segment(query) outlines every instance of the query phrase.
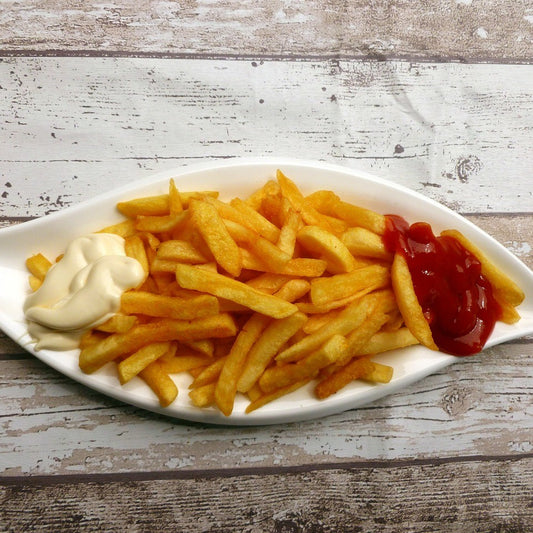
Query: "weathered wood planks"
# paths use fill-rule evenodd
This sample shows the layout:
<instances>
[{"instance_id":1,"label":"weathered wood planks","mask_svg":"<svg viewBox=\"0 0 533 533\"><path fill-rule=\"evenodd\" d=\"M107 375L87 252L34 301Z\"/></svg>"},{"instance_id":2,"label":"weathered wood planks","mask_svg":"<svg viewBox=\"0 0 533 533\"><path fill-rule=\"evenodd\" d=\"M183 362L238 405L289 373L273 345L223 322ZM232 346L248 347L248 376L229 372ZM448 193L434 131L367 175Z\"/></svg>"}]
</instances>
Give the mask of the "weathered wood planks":
<instances>
[{"instance_id":1,"label":"weathered wood planks","mask_svg":"<svg viewBox=\"0 0 533 533\"><path fill-rule=\"evenodd\" d=\"M197 532L312 532L377 531L389 533L402 531L468 533L483 531L501 531L523 533L529 531L533 518L528 480L533 474L532 454L519 459L497 458L478 458L436 462L375 463L343 468L290 470L243 472L234 471L227 477L216 472L156 479L146 476L105 476L92 480L73 476L27 480L25 486L0 481L0 495L5 526L10 531L52 530L73 531L130 531L135 532L161 530Z\"/></svg>"},{"instance_id":2,"label":"weathered wood planks","mask_svg":"<svg viewBox=\"0 0 533 533\"><path fill-rule=\"evenodd\" d=\"M65 4L56 0L47 0L35 6L13 0L3 1L0 13L0 48L17 53L24 51L57 54L148 54L226 56L230 55L291 57L300 56L358 57L383 59L408 58L420 60L526 62L531 60L531 40L533 35L531 6L527 0L508 2L497 0L432 0L421 2L407 2L399 0L353 0L349 2L334 0L315 0L303 2L237 0L192 0L184 2L148 1L103 3L91 1Z\"/></svg>"},{"instance_id":3,"label":"weathered wood planks","mask_svg":"<svg viewBox=\"0 0 533 533\"><path fill-rule=\"evenodd\" d=\"M260 64L238 61L36 57L32 58L4 58L0 63L3 105L0 135L6 142L0 150L0 217L40 216L154 172L201 160L242 156L290 156L334 162L375 173L413 188L461 212L529 212L532 200L530 170L533 166L533 153L530 148L533 79L527 67L394 62L324 61L267 61Z\"/></svg>"}]
</instances>

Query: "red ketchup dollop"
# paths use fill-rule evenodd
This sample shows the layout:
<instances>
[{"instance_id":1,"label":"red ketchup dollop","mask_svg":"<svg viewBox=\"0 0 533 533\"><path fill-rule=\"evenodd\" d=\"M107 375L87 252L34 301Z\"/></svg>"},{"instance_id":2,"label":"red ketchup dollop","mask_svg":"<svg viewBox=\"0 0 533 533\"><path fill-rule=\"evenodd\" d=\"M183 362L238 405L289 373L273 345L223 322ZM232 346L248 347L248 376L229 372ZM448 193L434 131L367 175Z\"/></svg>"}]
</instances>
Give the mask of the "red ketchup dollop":
<instances>
[{"instance_id":1,"label":"red ketchup dollop","mask_svg":"<svg viewBox=\"0 0 533 533\"><path fill-rule=\"evenodd\" d=\"M481 274L481 264L477 258L451 236L435 236L429 223L418 222L410 225L402 218L396 215L387 215L383 241L388 251L401 254L405 257L413 282L415 293L430 327L434 341L440 351L459 356L472 355L481 351L501 314L501 308L494 297L491 283Z\"/></svg>"}]
</instances>

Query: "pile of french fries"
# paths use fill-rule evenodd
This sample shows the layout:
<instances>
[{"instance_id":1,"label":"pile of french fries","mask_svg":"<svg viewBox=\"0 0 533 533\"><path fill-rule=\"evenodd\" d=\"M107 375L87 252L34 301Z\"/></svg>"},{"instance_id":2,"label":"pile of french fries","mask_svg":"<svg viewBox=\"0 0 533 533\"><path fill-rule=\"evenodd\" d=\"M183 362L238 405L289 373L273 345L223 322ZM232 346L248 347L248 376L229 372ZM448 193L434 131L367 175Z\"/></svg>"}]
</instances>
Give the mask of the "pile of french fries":
<instances>
[{"instance_id":1,"label":"pile of french fries","mask_svg":"<svg viewBox=\"0 0 533 533\"><path fill-rule=\"evenodd\" d=\"M355 380L384 384L392 379L393 368L373 361L373 355L419 343L437 349L414 293L408 270L400 259L386 250L381 237L385 229L385 216L343 201L331 191L317 191L305 197L295 183L278 170L277 176L247 198L222 202L215 191L182 193L170 179L168 194L134 199L116 205L126 220L100 231L118 234L125 239L127 255L140 261L146 276L141 286L123 294L120 313L85 334L81 340L79 365L83 372L91 373L111 362L116 363L118 378L123 385L137 376L149 385L163 406L169 406L179 394L172 375L186 371L193 377L188 394L193 405L200 407L216 406L226 417L232 413L237 393L249 398L248 413L313 381L316 398L325 399ZM521 301L518 288L485 260L503 295L500 299L506 306L506 320L512 322L519 318L514 308ZM28 260L32 289L37 289L51 263L39 254Z\"/></svg>"}]
</instances>

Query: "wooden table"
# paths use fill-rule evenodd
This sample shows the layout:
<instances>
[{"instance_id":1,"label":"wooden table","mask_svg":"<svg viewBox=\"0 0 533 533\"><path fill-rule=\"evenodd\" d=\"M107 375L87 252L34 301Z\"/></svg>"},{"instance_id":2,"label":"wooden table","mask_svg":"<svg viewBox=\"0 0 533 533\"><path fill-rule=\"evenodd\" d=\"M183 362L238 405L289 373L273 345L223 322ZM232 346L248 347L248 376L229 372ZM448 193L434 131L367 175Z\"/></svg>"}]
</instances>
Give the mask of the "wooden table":
<instances>
[{"instance_id":1,"label":"wooden table","mask_svg":"<svg viewBox=\"0 0 533 533\"><path fill-rule=\"evenodd\" d=\"M53 212L157 171L199 161L257 155L292 156L326 161L369 171L420 192L456 210L495 237L531 267L533 223L532 175L533 11L530 1L476 0L410 2L375 0L288 2L284 1L70 2L46 0L35 5L5 0L0 7L0 221L3 227ZM526 532L533 528L533 346L531 337L511 342L466 359L396 394L361 408L315 421L263 427L215 427L176 421L125 405L89 390L46 367L5 336L0 336L2 379L0 409L0 531L36 531L386 531Z\"/></svg>"}]
</instances>

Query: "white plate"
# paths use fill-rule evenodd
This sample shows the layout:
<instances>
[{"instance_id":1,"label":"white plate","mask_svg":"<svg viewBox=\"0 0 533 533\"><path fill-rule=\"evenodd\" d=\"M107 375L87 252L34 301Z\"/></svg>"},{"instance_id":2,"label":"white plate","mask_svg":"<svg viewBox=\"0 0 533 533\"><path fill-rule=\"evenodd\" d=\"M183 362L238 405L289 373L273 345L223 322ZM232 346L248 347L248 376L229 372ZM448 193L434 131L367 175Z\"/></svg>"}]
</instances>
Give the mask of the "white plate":
<instances>
[{"instance_id":1,"label":"white plate","mask_svg":"<svg viewBox=\"0 0 533 533\"><path fill-rule=\"evenodd\" d=\"M110 364L91 375L83 374L78 367L78 351L60 352L45 350L35 352L30 344L23 315L23 303L28 292L27 277L24 262L27 257L39 251L50 257L56 257L73 238L121 220L115 208L116 201L167 192L169 178L173 177L180 190L220 190L222 199L246 196L274 176L277 168L281 169L307 193L319 189L332 189L343 198L383 213L394 213L404 216L409 222L428 221L436 232L450 228L458 229L478 245L523 288L527 297L519 309L523 319L516 325L497 324L486 347L533 333L533 273L504 247L478 228L451 210L421 195L390 182L365 173L323 163L283 159L251 159L209 163L166 171L54 214L29 222L0 230L0 327L13 339L43 362L82 384L127 403L177 418L208 423L239 425L258 425L307 420L351 409L397 391L416 381L449 365L459 358L415 346L382 355L375 360L394 366L394 377L388 385L373 385L356 382L326 400L318 401L313 397L312 384L246 415L244 411L247 401L238 397L231 417L225 417L213 408L199 409L190 404L187 392L188 378L179 375L176 380L180 393L176 401L168 408L161 408L152 391L137 377L125 386L119 386L114 365Z\"/></svg>"}]
</instances>

